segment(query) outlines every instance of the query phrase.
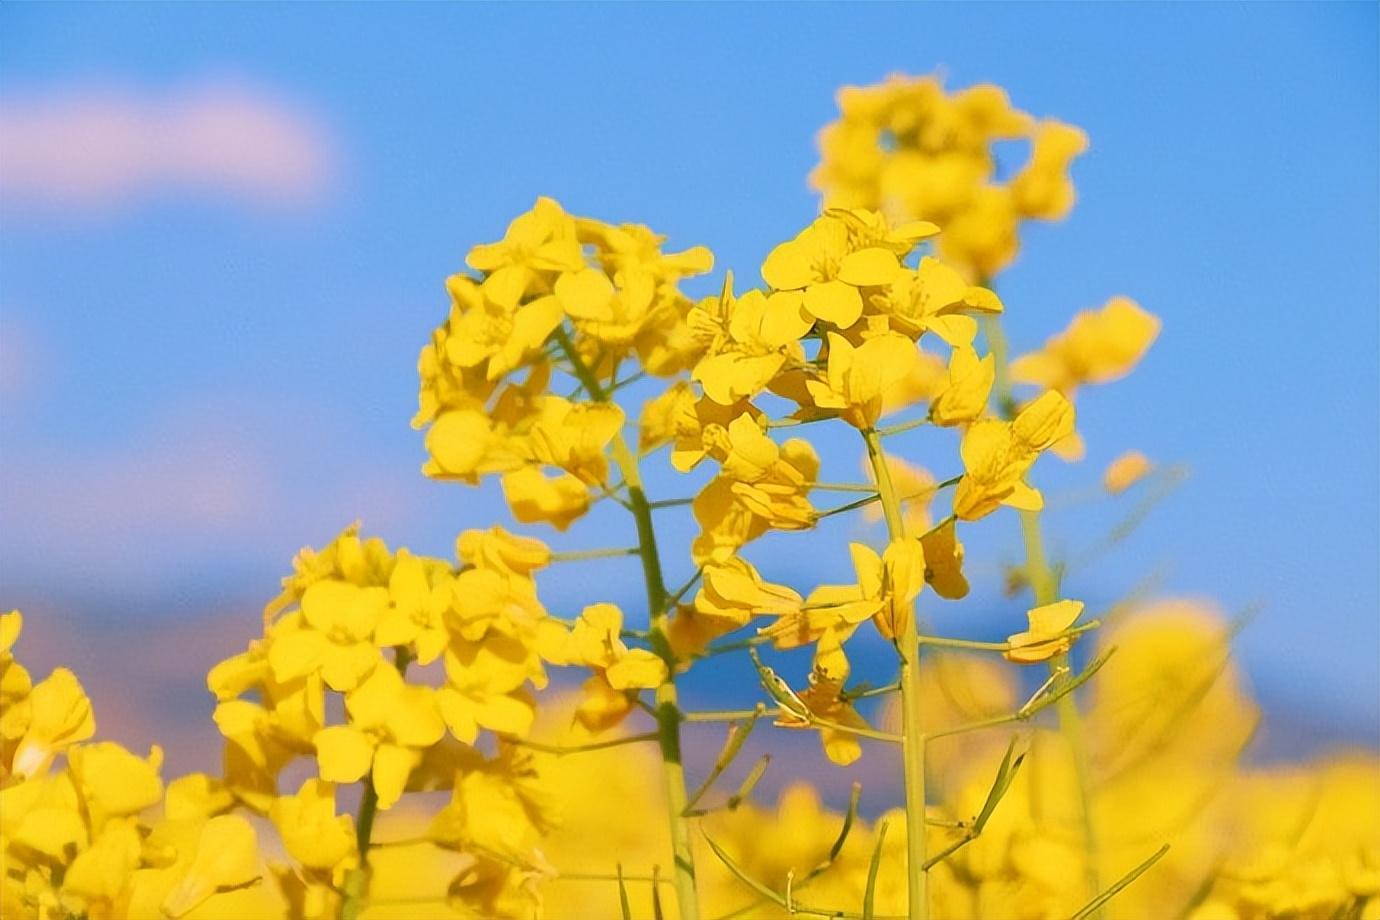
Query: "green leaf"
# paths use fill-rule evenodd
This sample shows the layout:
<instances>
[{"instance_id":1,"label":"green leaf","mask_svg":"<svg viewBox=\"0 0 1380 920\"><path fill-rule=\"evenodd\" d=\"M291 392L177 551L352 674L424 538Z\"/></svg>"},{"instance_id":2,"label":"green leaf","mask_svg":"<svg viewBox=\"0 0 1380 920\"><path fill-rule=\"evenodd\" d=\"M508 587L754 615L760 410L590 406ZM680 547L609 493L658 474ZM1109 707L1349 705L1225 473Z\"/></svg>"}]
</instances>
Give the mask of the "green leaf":
<instances>
[{"instance_id":1,"label":"green leaf","mask_svg":"<svg viewBox=\"0 0 1380 920\"><path fill-rule=\"evenodd\" d=\"M875 889L880 866L882 850L888 826L888 821L883 821L878 825L877 839L869 866L862 911L862 920L875 920Z\"/></svg>"},{"instance_id":2,"label":"green leaf","mask_svg":"<svg viewBox=\"0 0 1380 920\"><path fill-rule=\"evenodd\" d=\"M632 920L632 916L629 896L624 881L621 863L617 863L617 876L622 920Z\"/></svg>"},{"instance_id":3,"label":"green leaf","mask_svg":"<svg viewBox=\"0 0 1380 920\"><path fill-rule=\"evenodd\" d=\"M1012 760L1017 738L1012 737L982 808L974 821L973 828L974 837L980 833L1003 797L1009 789L1025 757L1024 753Z\"/></svg>"}]
</instances>

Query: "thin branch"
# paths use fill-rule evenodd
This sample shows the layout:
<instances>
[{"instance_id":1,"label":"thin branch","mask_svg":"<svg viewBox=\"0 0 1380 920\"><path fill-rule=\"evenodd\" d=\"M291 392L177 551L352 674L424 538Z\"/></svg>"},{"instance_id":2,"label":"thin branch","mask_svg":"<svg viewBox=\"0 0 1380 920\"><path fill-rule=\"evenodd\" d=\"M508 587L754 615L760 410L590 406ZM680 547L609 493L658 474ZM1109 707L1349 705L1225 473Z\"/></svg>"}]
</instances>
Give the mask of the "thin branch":
<instances>
[{"instance_id":1,"label":"thin branch","mask_svg":"<svg viewBox=\"0 0 1380 920\"><path fill-rule=\"evenodd\" d=\"M918 637L919 644L940 647L985 651L1006 652L1013 648L1010 642L985 642L924 635ZM1069 637L1074 637L1101 627L1100 620L1094 620L1052 636L1050 642Z\"/></svg>"},{"instance_id":2,"label":"thin branch","mask_svg":"<svg viewBox=\"0 0 1380 920\"><path fill-rule=\"evenodd\" d=\"M1107 661L1115 651L1114 646L1094 661L1078 676L1061 684L1051 692L1034 696L1013 713L968 723L953 728L932 733L927 736L930 740L1016 722L1027 721L1039 712L1066 696L1091 678ZM1042 690L1047 689L1051 684L1047 681Z\"/></svg>"},{"instance_id":3,"label":"thin branch","mask_svg":"<svg viewBox=\"0 0 1380 920\"><path fill-rule=\"evenodd\" d=\"M1117 894L1132 883L1147 871L1169 851L1170 845L1166 843L1150 857L1132 870L1103 892L1095 897L1072 916L1069 920L1084 920L1094 914Z\"/></svg>"},{"instance_id":4,"label":"thin branch","mask_svg":"<svg viewBox=\"0 0 1380 920\"><path fill-rule=\"evenodd\" d=\"M692 589L703 575L704 567L700 566L690 578L673 592L670 595L667 599L666 606L668 613L684 597L686 593Z\"/></svg>"},{"instance_id":5,"label":"thin branch","mask_svg":"<svg viewBox=\"0 0 1380 920\"><path fill-rule=\"evenodd\" d=\"M744 720L730 726L725 742L710 771L703 782L689 797L684 811L689 813L738 756L760 717L765 713L765 706L759 706Z\"/></svg>"},{"instance_id":6,"label":"thin branch","mask_svg":"<svg viewBox=\"0 0 1380 920\"><path fill-rule=\"evenodd\" d=\"M639 555L639 550L636 546L629 548L601 548L586 550L562 551L551 552L549 557L551 562L573 562L612 558L619 558Z\"/></svg>"},{"instance_id":7,"label":"thin branch","mask_svg":"<svg viewBox=\"0 0 1380 920\"><path fill-rule=\"evenodd\" d=\"M656 731L618 738L576 745L554 745L505 735L501 736L505 741L514 745L557 756L595 751L629 744L660 740Z\"/></svg>"},{"instance_id":8,"label":"thin branch","mask_svg":"<svg viewBox=\"0 0 1380 920\"><path fill-rule=\"evenodd\" d=\"M688 497L684 498L665 499L649 502L648 507L654 510L691 505L695 498Z\"/></svg>"},{"instance_id":9,"label":"thin branch","mask_svg":"<svg viewBox=\"0 0 1380 920\"><path fill-rule=\"evenodd\" d=\"M930 424L930 419L927 417L922 418L881 428L876 429L877 434L882 437L887 437L899 434Z\"/></svg>"}]
</instances>

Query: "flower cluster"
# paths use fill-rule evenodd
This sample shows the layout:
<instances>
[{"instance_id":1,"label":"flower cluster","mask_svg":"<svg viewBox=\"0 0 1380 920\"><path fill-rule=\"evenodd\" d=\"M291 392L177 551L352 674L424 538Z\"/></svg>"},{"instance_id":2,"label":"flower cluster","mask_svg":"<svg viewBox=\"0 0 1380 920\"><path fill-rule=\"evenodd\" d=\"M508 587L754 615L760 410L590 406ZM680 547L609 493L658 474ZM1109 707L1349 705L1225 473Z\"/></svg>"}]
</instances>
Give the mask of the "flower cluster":
<instances>
[{"instance_id":1,"label":"flower cluster","mask_svg":"<svg viewBox=\"0 0 1380 920\"><path fill-rule=\"evenodd\" d=\"M1054 119L1038 120L1013 107L1002 88L984 84L949 93L938 78L894 76L879 85L842 87L837 96L840 117L820 133L821 162L811 175L811 183L822 192L826 206L879 209L895 218L933 220L945 229L939 251L973 277L990 278L1012 261L1019 249L1019 225L1024 219L1053 220L1064 217L1073 206L1076 192L1068 173L1071 162L1088 148L1083 131ZM996 144L1019 140L1029 143L1029 154L1018 170L998 160Z\"/></svg>"},{"instance_id":2,"label":"flower cluster","mask_svg":"<svg viewBox=\"0 0 1380 920\"><path fill-rule=\"evenodd\" d=\"M1063 590L1077 570L1045 553L1036 465L1045 452L1081 459L1073 402L1082 387L1116 380L1135 368L1159 333L1159 320L1125 297L1080 315L1041 349L1008 362L994 275L1015 257L1021 220L1062 218L1075 199L1068 166L1087 144L1079 130L1015 110L995 86L947 93L936 79L896 79L840 92L841 119L821 134L823 212L764 258L760 286L691 299L679 284L713 267L708 249L668 252L649 228L575 217L544 197L447 280L450 313L421 352L418 427L425 429L426 476L474 485L496 476L515 521L568 530L600 500L626 509L635 546L552 551L544 541L496 526L460 532L450 559L418 555L348 527L322 549L302 549L247 648L214 666L206 678L224 751L220 769L163 782L159 748L142 757L96 736L91 704L76 676L61 667L37 683L12 654L24 621L17 611L0 617L0 915L34 920L281 917L298 920L651 916L705 917L1091 918L1115 895L1118 918L1373 920L1380 916L1380 796L1375 757L1358 755L1295 771L1242 765L1259 715L1230 659L1235 626L1197 603L1119 604L1094 619ZM744 771L736 763L758 725L818 733L826 760L847 767L874 744L900 749L892 777L903 802L867 820L857 784L845 812L792 776L773 811L752 801L771 752ZM1005 587L1031 595L1023 621L1000 642L929 634L932 608L970 592L962 531L995 514L1019 516L1026 558ZM747 555L767 533L805 531L852 511L886 534L850 533L844 584L774 584ZM646 606L629 604L616 577L554 616L538 596L536 576L551 564L638 557ZM751 661L750 710L694 711L681 701L683 672L735 651ZM695 524L684 585L669 590L656 512L687 506ZM824 480L816 432L836 433L864 453L865 483ZM1128 450L1106 469L1098 494L1115 497L1173 473ZM872 629L894 657L884 683L853 674L857 635ZM649 498L642 464L663 448L676 481L700 483L693 495ZM1028 140L1030 156L1014 173L1002 168L996 144ZM936 445L933 474L900 437L913 432ZM728 732L711 763L700 741L721 722ZM557 668L578 691L542 695Z\"/></svg>"},{"instance_id":3,"label":"flower cluster","mask_svg":"<svg viewBox=\"0 0 1380 920\"><path fill-rule=\"evenodd\" d=\"M713 256L702 246L674 254L661 252L662 238L642 225L613 225L568 215L554 200L544 198L510 224L502 241L473 247L465 261L476 274L456 274L446 280L451 299L450 317L422 351L420 405L413 426L427 427L428 477L476 483L484 475L498 475L514 517L522 523L546 522L563 530L587 511L593 499L610 488L608 449L624 425L621 407L600 396L619 385L618 373L630 358L644 374L667 378L685 369L698 351L686 321L691 304L678 288L680 279L710 270ZM584 398L549 393L550 377L562 358L580 362L590 379L580 381Z\"/></svg>"},{"instance_id":4,"label":"flower cluster","mask_svg":"<svg viewBox=\"0 0 1380 920\"><path fill-rule=\"evenodd\" d=\"M527 736L535 718L534 690L546 684L546 664L560 660L568 628L548 615L538 599L532 575L551 559L545 544L498 529L461 533L455 562L391 550L378 538L363 539L354 524L321 550L303 549L279 596L266 607L263 637L212 670L207 681L218 700L214 719L225 739L224 777L215 780L236 803L273 819L296 866L280 871L281 881L300 891L303 917L331 916L362 859L353 819L336 811L335 786L364 782L371 809L391 810L407 791L451 789L454 801L438 815L431 837L440 845L466 850L472 860L454 881L455 900L516 914L515 903L534 903L530 881L543 870L536 844L547 821L531 786L532 763L513 746ZM315 758L317 773L289 795L279 791L279 775L300 758ZM498 738L498 756L485 757L476 746L483 730ZM343 720L330 723L327 696L339 698ZM410 672L440 662L439 680ZM491 806L496 799L517 803L503 814Z\"/></svg>"},{"instance_id":5,"label":"flower cluster","mask_svg":"<svg viewBox=\"0 0 1380 920\"><path fill-rule=\"evenodd\" d=\"M144 758L113 742L91 740L97 729L91 703L74 673L61 667L35 684L11 651L24 625L20 612L0 614L0 683L4 712L0 724L0 911L6 916L49 919L141 917L182 918L203 907L260 914L269 908L248 889L262 877L256 830L243 817L222 814L195 779L177 781L165 787L159 772L164 754L155 745Z\"/></svg>"}]
</instances>

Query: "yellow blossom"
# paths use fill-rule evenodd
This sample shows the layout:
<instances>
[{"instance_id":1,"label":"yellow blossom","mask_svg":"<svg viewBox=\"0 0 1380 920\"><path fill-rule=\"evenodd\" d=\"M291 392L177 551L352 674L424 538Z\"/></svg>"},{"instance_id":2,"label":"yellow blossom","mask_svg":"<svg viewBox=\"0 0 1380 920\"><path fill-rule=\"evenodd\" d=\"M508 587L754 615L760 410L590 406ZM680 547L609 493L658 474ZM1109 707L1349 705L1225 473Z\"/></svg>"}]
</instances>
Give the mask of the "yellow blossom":
<instances>
[{"instance_id":1,"label":"yellow blossom","mask_svg":"<svg viewBox=\"0 0 1380 920\"><path fill-rule=\"evenodd\" d=\"M731 620L738 626L744 625L754 616L774 614L778 615L799 610L802 601L799 594L787 587L766 583L750 563L736 557L720 562L711 562L704 567L701 586L696 595L694 605L697 613Z\"/></svg>"},{"instance_id":2,"label":"yellow blossom","mask_svg":"<svg viewBox=\"0 0 1380 920\"><path fill-rule=\"evenodd\" d=\"M1145 477L1153 468L1151 461L1141 452L1132 450L1121 454L1109 464L1104 474L1103 482L1105 490L1112 494L1119 494L1125 491Z\"/></svg>"},{"instance_id":3,"label":"yellow blossom","mask_svg":"<svg viewBox=\"0 0 1380 920\"><path fill-rule=\"evenodd\" d=\"M44 772L55 757L72 745L90 738L96 729L90 702L76 676L69 669L57 668L46 678L33 687L28 699L30 710L29 723L14 752L10 768L11 774L32 777Z\"/></svg>"},{"instance_id":4,"label":"yellow blossom","mask_svg":"<svg viewBox=\"0 0 1380 920\"><path fill-rule=\"evenodd\" d=\"M1019 663L1033 663L1043 661L1068 651L1075 638L1064 634L1070 628L1082 613L1084 606L1081 601L1061 600L1028 610L1029 630L1008 636L1009 649L1003 653L1007 659Z\"/></svg>"},{"instance_id":5,"label":"yellow blossom","mask_svg":"<svg viewBox=\"0 0 1380 920\"><path fill-rule=\"evenodd\" d=\"M810 315L842 329L852 326L862 314L863 298L859 289L889 284L901 269L896 252L882 246L857 246L851 236L848 222L835 215L825 213L792 240L778 245L767 257L762 266L762 278L777 292L798 292L798 304Z\"/></svg>"},{"instance_id":6,"label":"yellow blossom","mask_svg":"<svg viewBox=\"0 0 1380 920\"><path fill-rule=\"evenodd\" d=\"M858 714L850 701L842 697L843 679L830 676L818 668L811 674L808 688L795 697L805 708L808 714L796 714L783 707L779 711L778 725L789 728L818 728L826 756L837 765L846 766L857 760L862 752L858 737L847 730L851 728L868 729L867 722ZM816 725L811 718L822 719L834 725Z\"/></svg>"},{"instance_id":7,"label":"yellow blossom","mask_svg":"<svg viewBox=\"0 0 1380 920\"><path fill-rule=\"evenodd\" d=\"M254 828L243 818L232 814L210 818L203 827L193 857L182 878L162 902L162 913L169 918L180 918L219 892L229 891L255 883L260 876L257 840Z\"/></svg>"},{"instance_id":8,"label":"yellow blossom","mask_svg":"<svg viewBox=\"0 0 1380 920\"><path fill-rule=\"evenodd\" d=\"M930 331L952 347L971 346L977 334L977 323L970 314L996 314L1002 311L1003 305L992 291L972 285L954 268L931 256L924 256L915 271L902 270L883 294L874 295L871 302L888 317L893 328L914 338Z\"/></svg>"},{"instance_id":9,"label":"yellow blossom","mask_svg":"<svg viewBox=\"0 0 1380 920\"><path fill-rule=\"evenodd\" d=\"M532 210L515 218L509 225L502 241L473 247L465 259L469 267L487 274L485 285L498 295L494 299L515 301L530 290L538 288L549 274L581 268L584 261L576 234L575 223L553 199L543 197L538 199Z\"/></svg>"},{"instance_id":10,"label":"yellow blossom","mask_svg":"<svg viewBox=\"0 0 1380 920\"><path fill-rule=\"evenodd\" d=\"M1040 454L1073 430L1074 412L1067 399L1052 389L1027 406L1010 423L992 419L982 419L972 424L964 434L960 450L966 472L954 492L954 512L961 520L977 520L1003 504L1023 510L1038 510L1044 505L1040 493L1025 483L1023 478Z\"/></svg>"},{"instance_id":11,"label":"yellow blossom","mask_svg":"<svg viewBox=\"0 0 1380 920\"><path fill-rule=\"evenodd\" d=\"M918 360L918 353L912 341L899 333L885 333L867 339L856 348L840 335L830 332L828 338L829 349L826 377L822 380L808 380L806 386L817 408L838 410L841 418L860 429L872 428L881 414L883 394L908 374L912 365Z\"/></svg>"},{"instance_id":12,"label":"yellow blossom","mask_svg":"<svg viewBox=\"0 0 1380 920\"><path fill-rule=\"evenodd\" d=\"M285 629L273 636L267 657L275 678L280 681L318 673L332 689L342 692L350 691L372 672L381 659L373 640L374 629L388 607L390 593L383 587L362 587L337 579L327 579L308 586L301 599L301 618L296 629Z\"/></svg>"},{"instance_id":13,"label":"yellow blossom","mask_svg":"<svg viewBox=\"0 0 1380 920\"><path fill-rule=\"evenodd\" d=\"M960 599L968 594L969 584L962 570L964 555L964 545L957 540L956 522L951 518L938 527L925 533L920 539L924 554L926 581L940 597L948 599Z\"/></svg>"},{"instance_id":14,"label":"yellow blossom","mask_svg":"<svg viewBox=\"0 0 1380 920\"><path fill-rule=\"evenodd\" d=\"M434 689L407 684L395 668L381 667L347 695L345 701L349 723L322 729L313 737L321 778L334 783L356 782L368 772L381 809L391 808L403 793L412 770L421 762L422 751L440 741L446 730Z\"/></svg>"},{"instance_id":15,"label":"yellow blossom","mask_svg":"<svg viewBox=\"0 0 1380 920\"><path fill-rule=\"evenodd\" d=\"M972 422L984 414L995 379L995 362L992 354L979 358L975 350L968 346L954 347L950 358L947 384L931 400L929 419L937 425L952 426Z\"/></svg>"},{"instance_id":16,"label":"yellow blossom","mask_svg":"<svg viewBox=\"0 0 1380 920\"><path fill-rule=\"evenodd\" d=\"M1037 385L1071 395L1080 385L1104 383L1123 377L1138 363L1157 336L1160 326L1159 320L1126 297L1114 297L1098 310L1080 312L1064 332L1047 340L1044 350L1019 357L1012 363L1011 373L1013 381Z\"/></svg>"},{"instance_id":17,"label":"yellow blossom","mask_svg":"<svg viewBox=\"0 0 1380 920\"><path fill-rule=\"evenodd\" d=\"M319 779L309 779L303 783L296 794L278 798L273 803L270 816L292 858L310 869L329 870L354 860L357 854L354 824L350 815L337 815L333 784Z\"/></svg>"},{"instance_id":18,"label":"yellow blossom","mask_svg":"<svg viewBox=\"0 0 1380 920\"><path fill-rule=\"evenodd\" d=\"M404 549L398 551L395 565L389 579L388 592L389 603L379 617L374 632L374 643L380 647L415 646L417 661L424 666L439 657L450 637L444 626L444 614L450 604L454 581L444 563L419 558Z\"/></svg>"},{"instance_id":19,"label":"yellow blossom","mask_svg":"<svg viewBox=\"0 0 1380 920\"><path fill-rule=\"evenodd\" d=\"M564 472L548 478L536 467L529 466L503 475L501 482L504 496L515 519L522 523L548 523L560 531L565 531L573 521L584 515L589 509L591 502L589 487L575 476Z\"/></svg>"}]
</instances>

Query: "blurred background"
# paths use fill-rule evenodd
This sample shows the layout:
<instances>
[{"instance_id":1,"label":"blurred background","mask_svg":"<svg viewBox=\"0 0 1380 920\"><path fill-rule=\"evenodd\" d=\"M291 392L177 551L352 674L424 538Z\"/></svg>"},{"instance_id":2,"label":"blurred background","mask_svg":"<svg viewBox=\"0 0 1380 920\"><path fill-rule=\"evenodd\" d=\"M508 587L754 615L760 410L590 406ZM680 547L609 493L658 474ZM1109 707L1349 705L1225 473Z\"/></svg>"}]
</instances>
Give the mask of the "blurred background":
<instances>
[{"instance_id":1,"label":"blurred background","mask_svg":"<svg viewBox=\"0 0 1380 920\"><path fill-rule=\"evenodd\" d=\"M1237 646L1267 719L1256 757L1296 757L1341 744L1380 748L1380 640L1378 440L1377 6L1338 4L631 6L3 5L0 21L0 607L27 613L20 653L36 675L71 664L93 692L102 733L136 746L162 740L172 772L214 765L218 749L204 671L245 645L298 547L322 544L356 517L391 544L448 557L457 531L508 520L499 493L424 480L422 438L407 425L416 407L416 352L448 308L442 280L542 193L580 214L652 225L676 248L705 243L717 254L715 273L688 285L695 294L717 291L726 268L751 285L763 256L814 216L815 131L835 116L834 89L899 73L944 73L950 87L996 81L1021 109L1081 125L1093 146L1073 167L1080 200L1067 222L1027 226L1021 258L999 281L1015 351L1034 349L1079 311L1126 293L1165 320L1161 338L1129 380L1085 391L1078 403L1089 456L1076 466L1048 457L1035 472L1054 505L1046 526L1060 559L1083 560L1142 498L1078 505L1111 459L1130 447L1193 472L1127 540L1068 573L1065 590L1097 611L1136 590L1212 599L1227 615L1258 611ZM1003 596L1003 566L1021 555L1015 514L1003 513L966 532L974 596L958 606L930 600L923 613L944 634L999 638L1022 627L1024 601ZM752 552L768 577L798 587L853 578L840 541L867 535L865 522L836 520L816 535L773 537ZM615 560L557 571L541 581L548 606L569 616L590 601L612 599L645 621L635 560ZM551 539L557 547L628 545L631 523L604 512ZM718 707L752 702L723 688L751 677L730 667L692 680L691 700ZM952 440L916 437L914 458L944 477L958 464ZM668 581L689 574L687 515L673 526ZM862 477L852 444L823 451L838 480ZM656 457L655 498L690 494Z\"/></svg>"}]
</instances>

